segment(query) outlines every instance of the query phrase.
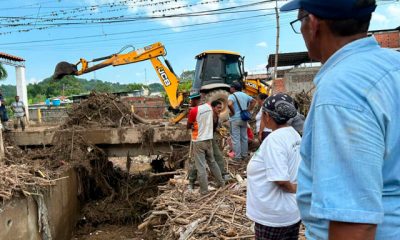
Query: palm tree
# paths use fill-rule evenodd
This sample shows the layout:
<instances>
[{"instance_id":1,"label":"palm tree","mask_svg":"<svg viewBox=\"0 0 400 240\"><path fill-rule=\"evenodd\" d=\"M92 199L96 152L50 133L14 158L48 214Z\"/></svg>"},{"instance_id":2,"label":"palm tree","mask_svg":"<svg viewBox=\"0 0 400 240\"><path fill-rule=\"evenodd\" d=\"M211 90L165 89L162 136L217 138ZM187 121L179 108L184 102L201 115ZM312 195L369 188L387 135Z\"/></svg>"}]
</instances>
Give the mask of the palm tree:
<instances>
[{"instance_id":1,"label":"palm tree","mask_svg":"<svg viewBox=\"0 0 400 240\"><path fill-rule=\"evenodd\" d=\"M6 69L4 68L2 64L0 64L0 80L6 79L8 76Z\"/></svg>"}]
</instances>

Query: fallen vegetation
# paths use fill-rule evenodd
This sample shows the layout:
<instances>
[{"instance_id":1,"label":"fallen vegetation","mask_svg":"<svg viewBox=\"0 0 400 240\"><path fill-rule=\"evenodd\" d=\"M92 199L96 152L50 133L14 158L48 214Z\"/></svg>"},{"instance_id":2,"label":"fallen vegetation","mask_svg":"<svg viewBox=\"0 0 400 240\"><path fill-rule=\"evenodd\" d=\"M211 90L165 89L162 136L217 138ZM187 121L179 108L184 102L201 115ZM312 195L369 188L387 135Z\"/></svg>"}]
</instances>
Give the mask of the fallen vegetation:
<instances>
[{"instance_id":1,"label":"fallen vegetation","mask_svg":"<svg viewBox=\"0 0 400 240\"><path fill-rule=\"evenodd\" d=\"M99 127L118 127L133 126L140 123L150 123L150 122L140 117L132 112L130 106L123 102L116 96L112 94L92 92L87 100L83 100L80 104L74 104L68 113L69 116L61 128L82 127L86 128Z\"/></svg>"},{"instance_id":2,"label":"fallen vegetation","mask_svg":"<svg viewBox=\"0 0 400 240\"><path fill-rule=\"evenodd\" d=\"M201 196L197 190L193 192L187 190L187 182L184 175L176 175L175 178L169 180L168 184L158 188L163 192L154 199L148 199L152 204L152 209L147 215L147 217L141 225L139 225L139 229L152 228L160 238L165 239L250 239L254 238L252 223L246 216L246 182L238 173L235 180L223 187L210 192L208 195Z\"/></svg>"}]
</instances>

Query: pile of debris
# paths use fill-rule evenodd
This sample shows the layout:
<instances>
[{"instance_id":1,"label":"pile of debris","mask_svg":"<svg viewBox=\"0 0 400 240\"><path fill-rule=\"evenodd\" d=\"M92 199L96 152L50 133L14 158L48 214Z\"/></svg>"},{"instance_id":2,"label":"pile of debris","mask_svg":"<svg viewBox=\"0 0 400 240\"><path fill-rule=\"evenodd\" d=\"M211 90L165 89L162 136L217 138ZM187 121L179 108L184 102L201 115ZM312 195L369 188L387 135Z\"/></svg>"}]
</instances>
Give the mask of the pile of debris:
<instances>
[{"instance_id":1,"label":"pile of debris","mask_svg":"<svg viewBox=\"0 0 400 240\"><path fill-rule=\"evenodd\" d=\"M0 200L8 200L16 196L40 196L49 186L54 185L66 169L75 168L80 183L78 197L84 205L82 211L82 216L78 223L80 233L90 232L104 224L109 224L122 227L135 225L143 219L143 214L149 210L149 203L145 200L158 195L158 186L168 181L169 177L160 173L147 173L130 174L129 170L121 169L110 162L106 153L95 145L88 142L80 133L82 128L101 127L121 127L148 122L135 115L128 106L113 95L92 93L88 99L79 104L73 106L69 113L69 118L54 137L52 146L47 146L23 149L9 141L10 137L5 134L5 155L3 163L0 163ZM188 146L171 146L171 153L159 153L151 163L153 168L162 171L173 169L187 157ZM152 126L148 124L148 128L142 136L143 144L152 144ZM129 155L127 158L127 169L129 169L128 164Z\"/></svg>"},{"instance_id":2,"label":"pile of debris","mask_svg":"<svg viewBox=\"0 0 400 240\"><path fill-rule=\"evenodd\" d=\"M298 109L298 110L303 116L307 116L308 113L311 105L312 97L312 93L313 87L310 91L306 92L303 90L302 92L298 93L295 94L294 99L297 105Z\"/></svg>"},{"instance_id":3,"label":"pile of debris","mask_svg":"<svg viewBox=\"0 0 400 240\"><path fill-rule=\"evenodd\" d=\"M73 132L70 134L60 133L54 137L53 141L54 145L50 147L23 149L13 143L7 133L4 133L4 146L5 154L0 165L0 200L9 200L15 195L21 194L25 196L40 194L41 190L45 189L50 186L55 185L57 180L63 179L60 175L66 168L77 167L84 168L88 171L93 172L93 167L100 168L100 166L104 166L107 161L106 154L100 149L95 146L88 143L78 134ZM96 160L96 164L92 163Z\"/></svg>"},{"instance_id":4,"label":"pile of debris","mask_svg":"<svg viewBox=\"0 0 400 240\"><path fill-rule=\"evenodd\" d=\"M103 150L94 145L87 142L76 129L94 126L126 126L146 121L136 116L127 105L119 100L116 96L109 94L99 94L92 92L88 99L79 104L74 105L69 113L69 118L61 128L70 130L59 132L54 136L52 146L23 149L13 143L5 131L4 136L5 155L0 167L0 200L9 200L13 195L24 194L38 194L40 190L54 184L64 169L73 167L77 169L83 182L87 184L87 189L82 190L82 199L92 199L94 195L103 196L109 196L113 194L118 186L113 182L118 182L121 174L116 172L112 165L108 162L107 155ZM96 194L91 194L90 191L96 191Z\"/></svg>"},{"instance_id":5,"label":"pile of debris","mask_svg":"<svg viewBox=\"0 0 400 240\"><path fill-rule=\"evenodd\" d=\"M162 193L157 197L148 199L152 206L152 210L147 213L147 217L139 227L139 230L144 229L151 229L160 237L164 239L249 239L254 238L252 222L245 216L246 196L246 180L243 180L241 176L237 173L235 181L232 181L222 188L217 189L202 197L197 190L193 191L188 190L188 183L184 172L169 180L168 184L158 187Z\"/></svg>"},{"instance_id":6,"label":"pile of debris","mask_svg":"<svg viewBox=\"0 0 400 240\"><path fill-rule=\"evenodd\" d=\"M216 189L210 186L210 193L204 196L199 195L198 189L192 191L188 190L188 185L187 174L183 171L179 174L174 176L166 185L157 187L161 193L155 198L150 198L146 200L151 203L152 210L147 213L145 219L138 227L139 230L145 230L157 235L159 239L191 239L195 240L200 239L254 239L255 235L254 230L254 223L246 215L246 193L247 181L245 177L246 162L244 162L240 165L227 166L230 174L234 178L227 182L225 187ZM304 230L304 226L301 226L299 240L305 240Z\"/></svg>"},{"instance_id":7,"label":"pile of debris","mask_svg":"<svg viewBox=\"0 0 400 240\"><path fill-rule=\"evenodd\" d=\"M81 103L73 105L72 109L68 113L68 118L62 127L63 128L70 128L74 126L87 127L117 127L132 126L138 123L148 123L150 122L133 113L130 106L120 100L117 96L112 94L91 92L88 99L82 101Z\"/></svg>"},{"instance_id":8,"label":"pile of debris","mask_svg":"<svg viewBox=\"0 0 400 240\"><path fill-rule=\"evenodd\" d=\"M37 195L42 188L54 185L59 175L55 173L47 168L45 162L51 158L45 151L39 150L31 150L25 151L14 144L7 135L5 135L4 148L5 154L0 164L0 200L10 200L15 195L23 194L24 196Z\"/></svg>"},{"instance_id":9,"label":"pile of debris","mask_svg":"<svg viewBox=\"0 0 400 240\"><path fill-rule=\"evenodd\" d=\"M37 194L38 188L50 186L54 185L56 180L50 180L44 175L42 171L38 170L35 171L27 165L7 165L1 162L0 167L0 198L2 201L6 200L10 200L14 194L18 193L22 193L24 196L28 196Z\"/></svg>"}]
</instances>

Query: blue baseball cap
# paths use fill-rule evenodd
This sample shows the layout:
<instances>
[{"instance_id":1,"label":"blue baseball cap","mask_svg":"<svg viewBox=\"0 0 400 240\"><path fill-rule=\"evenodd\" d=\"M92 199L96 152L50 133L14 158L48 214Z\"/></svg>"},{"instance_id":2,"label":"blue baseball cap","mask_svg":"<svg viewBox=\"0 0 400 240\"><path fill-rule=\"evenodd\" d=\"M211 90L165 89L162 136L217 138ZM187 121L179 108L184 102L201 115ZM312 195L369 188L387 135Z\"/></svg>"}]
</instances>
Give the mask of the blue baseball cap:
<instances>
[{"instance_id":1,"label":"blue baseball cap","mask_svg":"<svg viewBox=\"0 0 400 240\"><path fill-rule=\"evenodd\" d=\"M357 0L334 0L336 1L328 0L294 0L280 7L280 11L290 11L298 9L303 9L308 12L317 16L324 19L358 19L363 18L368 16L375 11L376 7L376 2L372 5L366 7L360 8L356 6Z\"/></svg>"},{"instance_id":2,"label":"blue baseball cap","mask_svg":"<svg viewBox=\"0 0 400 240\"><path fill-rule=\"evenodd\" d=\"M200 98L201 96L202 95L198 92L191 92L189 96L189 100L190 99Z\"/></svg>"}]
</instances>

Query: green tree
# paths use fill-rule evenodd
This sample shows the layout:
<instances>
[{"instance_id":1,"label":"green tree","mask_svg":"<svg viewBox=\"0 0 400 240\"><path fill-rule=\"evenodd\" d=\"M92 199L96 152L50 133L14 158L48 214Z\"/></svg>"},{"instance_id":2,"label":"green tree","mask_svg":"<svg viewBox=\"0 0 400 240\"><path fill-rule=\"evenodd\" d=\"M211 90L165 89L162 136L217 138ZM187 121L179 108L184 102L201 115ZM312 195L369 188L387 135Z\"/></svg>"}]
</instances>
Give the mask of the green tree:
<instances>
[{"instance_id":1,"label":"green tree","mask_svg":"<svg viewBox=\"0 0 400 240\"><path fill-rule=\"evenodd\" d=\"M129 91L141 90L143 86L144 87L148 88L148 87L142 84L136 83L131 83L133 84L128 84L126 90Z\"/></svg>"},{"instance_id":2,"label":"green tree","mask_svg":"<svg viewBox=\"0 0 400 240\"><path fill-rule=\"evenodd\" d=\"M0 86L0 87L2 91L3 96L7 98L9 97L14 98L16 94L16 86L14 85L7 85L9 84L5 85L4 84Z\"/></svg>"},{"instance_id":3,"label":"green tree","mask_svg":"<svg viewBox=\"0 0 400 240\"><path fill-rule=\"evenodd\" d=\"M185 82L181 82L178 87L178 91L183 92L190 92L190 90L192 86L192 82L191 81L187 81Z\"/></svg>"},{"instance_id":4,"label":"green tree","mask_svg":"<svg viewBox=\"0 0 400 240\"><path fill-rule=\"evenodd\" d=\"M163 84L157 83L152 83L148 85L150 92L164 92L165 90L163 86L161 85Z\"/></svg>"},{"instance_id":5,"label":"green tree","mask_svg":"<svg viewBox=\"0 0 400 240\"><path fill-rule=\"evenodd\" d=\"M194 78L195 72L194 70L186 70L188 71L183 71L181 75L180 76L180 80L183 84L183 82L189 82L187 81L191 82Z\"/></svg>"},{"instance_id":6,"label":"green tree","mask_svg":"<svg viewBox=\"0 0 400 240\"><path fill-rule=\"evenodd\" d=\"M6 70L2 64L0 64L0 80L6 79L8 76L8 74Z\"/></svg>"}]
</instances>

